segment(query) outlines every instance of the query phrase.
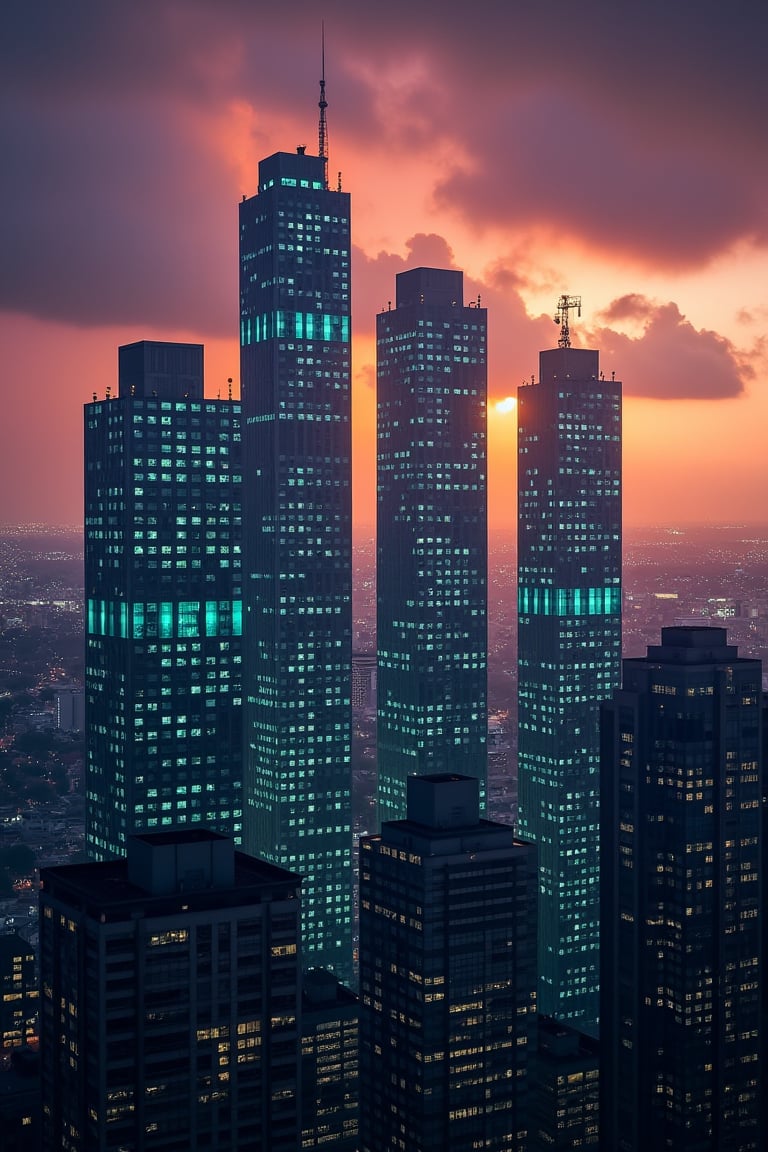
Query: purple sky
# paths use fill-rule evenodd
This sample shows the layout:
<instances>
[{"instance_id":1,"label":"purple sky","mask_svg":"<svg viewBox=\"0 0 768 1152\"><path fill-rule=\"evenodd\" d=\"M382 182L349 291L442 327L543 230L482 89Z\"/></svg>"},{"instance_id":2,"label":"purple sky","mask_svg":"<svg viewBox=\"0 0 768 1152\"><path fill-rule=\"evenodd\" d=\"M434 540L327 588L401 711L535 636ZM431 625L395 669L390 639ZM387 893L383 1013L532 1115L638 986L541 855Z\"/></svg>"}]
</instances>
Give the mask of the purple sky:
<instances>
[{"instance_id":1,"label":"purple sky","mask_svg":"<svg viewBox=\"0 0 768 1152\"><path fill-rule=\"evenodd\" d=\"M0 253L0 369L5 415L0 442L0 522L80 520L82 402L116 382L116 345L142 337L205 341L210 393L237 370L237 201L255 190L258 158L316 141L321 13L325 20L331 162L353 197L353 266L359 520L371 519L373 315L394 297L394 274L413 263L452 264L466 271L466 293L489 307L491 392L499 400L535 371L537 351L557 340L551 316L560 291L582 294L585 312L574 328L574 341L601 348L603 366L625 380L627 512L634 519L721 517L748 491L768 491L768 463L756 431L767 426L765 336L768 301L768 155L766 144L768 16L765 3L620 2L427 4L291 3L282 9L248 0L81 0L73 5L43 1L7 6L0 38ZM508 460L492 479L492 497L509 508L509 424L491 422L492 452Z\"/></svg>"}]
</instances>

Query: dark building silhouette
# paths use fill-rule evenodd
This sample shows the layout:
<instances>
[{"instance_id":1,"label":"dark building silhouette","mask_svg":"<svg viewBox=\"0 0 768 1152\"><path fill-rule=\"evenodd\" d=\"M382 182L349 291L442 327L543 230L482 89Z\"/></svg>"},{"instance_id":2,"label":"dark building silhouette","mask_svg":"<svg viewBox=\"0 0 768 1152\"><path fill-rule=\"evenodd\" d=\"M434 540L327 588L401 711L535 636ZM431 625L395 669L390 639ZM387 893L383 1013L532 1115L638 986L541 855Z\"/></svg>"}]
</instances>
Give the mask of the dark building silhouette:
<instances>
[{"instance_id":1,"label":"dark building silhouette","mask_svg":"<svg viewBox=\"0 0 768 1152\"><path fill-rule=\"evenodd\" d=\"M602 864L601 991L601 1146L608 1152L637 1152L652 1147L678 1152L743 1152L761 1148L760 1116L763 1073L761 1022L763 903L762 846L761 666L758 660L739 658L722 628L675 627L662 629L662 643L649 647L647 657L623 661L623 687L604 708L603 729L601 835Z\"/></svg>"},{"instance_id":2,"label":"dark building silhouette","mask_svg":"<svg viewBox=\"0 0 768 1152\"><path fill-rule=\"evenodd\" d=\"M528 1062L535 1038L535 909L536 873L534 848L515 839L512 828L479 818L479 782L473 778L446 774L408 778L408 818L383 824L381 834L360 839L360 1053L360 1152L467 1152L479 1148L510 1152L527 1147Z\"/></svg>"},{"instance_id":3,"label":"dark building silhouette","mask_svg":"<svg viewBox=\"0 0 768 1152\"><path fill-rule=\"evenodd\" d=\"M463 305L463 273L451 270L416 268L396 276L396 307L377 316L377 647L377 722L378 808L380 821L405 817L407 776L455 770L480 780L481 806L485 807L487 736L487 617L486 310Z\"/></svg>"},{"instance_id":4,"label":"dark building silhouette","mask_svg":"<svg viewBox=\"0 0 768 1152\"><path fill-rule=\"evenodd\" d=\"M586 1148L598 1149L599 1143L599 1043L595 1038L549 1017L540 1017L538 1021L538 1045L530 1065L531 1088L530 1095L529 1152L572 1152Z\"/></svg>"},{"instance_id":5,"label":"dark building silhouette","mask_svg":"<svg viewBox=\"0 0 768 1152\"><path fill-rule=\"evenodd\" d=\"M303 939L307 963L332 969L339 977L350 979L352 962L351 771L351 601L350 252L349 195L326 187L324 157L279 152L259 163L259 193L240 204L241 370L246 470L245 511L245 845L249 851L305 875Z\"/></svg>"},{"instance_id":6,"label":"dark building silhouette","mask_svg":"<svg viewBox=\"0 0 768 1152\"><path fill-rule=\"evenodd\" d=\"M595 1025L598 1014L599 962L599 705L618 685L621 648L621 384L601 379L598 352L562 346L540 353L540 382L518 389L518 772L520 836L537 844L539 863L539 1009L543 1014L587 1027Z\"/></svg>"},{"instance_id":7,"label":"dark building silhouette","mask_svg":"<svg viewBox=\"0 0 768 1152\"><path fill-rule=\"evenodd\" d=\"M299 1139L299 876L233 851L232 840L201 829L130 837L125 859L41 870L41 922L43 1145L47 1152L67 1147L72 1152L135 1150L259 1149L268 1152L295 1152Z\"/></svg>"},{"instance_id":8,"label":"dark building silhouette","mask_svg":"<svg viewBox=\"0 0 768 1152\"><path fill-rule=\"evenodd\" d=\"M31 1048L13 1048L9 1063L0 1069L0 1145L4 1152L38 1152L41 1147L41 1121L42 1109L39 1053Z\"/></svg>"},{"instance_id":9,"label":"dark building silhouette","mask_svg":"<svg viewBox=\"0 0 768 1152\"><path fill-rule=\"evenodd\" d=\"M359 1127L358 1042L359 1003L356 995L323 969L309 969L303 976L301 1035L302 1057L302 1116L301 1149L331 1149L335 1152L357 1152Z\"/></svg>"},{"instance_id":10,"label":"dark building silhouette","mask_svg":"<svg viewBox=\"0 0 768 1152\"><path fill-rule=\"evenodd\" d=\"M128 834L203 822L240 839L242 821L241 590L240 402L203 398L203 346L143 341L119 349L119 396L85 405L86 771L86 826L88 854L99 860L124 853Z\"/></svg>"}]
</instances>

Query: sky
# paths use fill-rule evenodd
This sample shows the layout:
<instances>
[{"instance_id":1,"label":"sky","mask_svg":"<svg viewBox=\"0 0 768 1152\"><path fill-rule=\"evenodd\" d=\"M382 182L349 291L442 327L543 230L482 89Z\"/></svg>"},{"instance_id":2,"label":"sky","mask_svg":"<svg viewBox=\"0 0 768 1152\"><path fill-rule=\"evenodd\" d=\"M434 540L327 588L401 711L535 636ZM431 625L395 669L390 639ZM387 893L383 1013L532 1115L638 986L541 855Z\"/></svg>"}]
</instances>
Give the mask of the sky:
<instances>
[{"instance_id":1,"label":"sky","mask_svg":"<svg viewBox=\"0 0 768 1152\"><path fill-rule=\"evenodd\" d=\"M502 403L537 372L539 350L557 345L554 311L560 293L582 296L582 317L571 322L573 345L600 349L601 368L624 381L624 511L627 524L768 522L768 149L766 145L768 10L763 0L579 0L385 1L376 5L347 0L279 5L258 0L37 0L4 8L0 49L0 523L78 524L82 519L82 405L117 382L117 346L139 339L194 340L206 344L206 392L226 396L229 376L238 392L237 203L256 191L258 160L277 151L316 150L322 18L325 24L330 173L352 197L354 517L361 532L375 521L375 315L394 299L395 274L418 264L463 269L466 301L480 297L489 323L489 516L491 528L514 529L516 429L514 405Z\"/></svg>"}]
</instances>

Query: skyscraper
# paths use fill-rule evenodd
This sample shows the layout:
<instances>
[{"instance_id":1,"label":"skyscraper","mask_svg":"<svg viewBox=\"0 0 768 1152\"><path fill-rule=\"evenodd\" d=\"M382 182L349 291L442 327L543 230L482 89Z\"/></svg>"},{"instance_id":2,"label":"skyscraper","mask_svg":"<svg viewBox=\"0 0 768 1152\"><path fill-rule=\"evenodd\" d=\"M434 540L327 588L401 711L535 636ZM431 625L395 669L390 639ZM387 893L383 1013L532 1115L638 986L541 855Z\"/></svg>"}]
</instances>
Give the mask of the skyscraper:
<instances>
[{"instance_id":1,"label":"skyscraper","mask_svg":"<svg viewBox=\"0 0 768 1152\"><path fill-rule=\"evenodd\" d=\"M758 660L739 658L723 628L674 627L662 629L662 644L649 646L647 657L623 661L623 686L604 707L601 830L602 861L601 1106L602 1147L613 1152L633 1152L653 1146L676 1152L738 1152L762 1148L759 1121L763 1075L761 1026L763 882L761 862L763 773L761 738L761 666Z\"/></svg>"},{"instance_id":2,"label":"skyscraper","mask_svg":"<svg viewBox=\"0 0 768 1152\"><path fill-rule=\"evenodd\" d=\"M302 1004L301 1035L302 1059L302 1101L301 1150L332 1148L334 1152L357 1152L359 1121L358 1049L359 1045L359 1004L357 996L325 970L311 969L304 973Z\"/></svg>"},{"instance_id":3,"label":"skyscraper","mask_svg":"<svg viewBox=\"0 0 768 1152\"><path fill-rule=\"evenodd\" d=\"M599 1145L599 1040L549 1017L538 1018L538 1044L531 1058L531 1087L529 1105L529 1151L534 1152L572 1152L583 1149L596 1149Z\"/></svg>"},{"instance_id":4,"label":"skyscraper","mask_svg":"<svg viewBox=\"0 0 768 1152\"><path fill-rule=\"evenodd\" d=\"M383 823L381 834L360 841L360 1152L470 1152L481 1147L489 1152L513 1152L526 1147L528 1071L536 1030L535 916L536 900L535 849L515 839L512 827L480 819L478 780L447 774L408 778L407 819Z\"/></svg>"},{"instance_id":5,"label":"skyscraper","mask_svg":"<svg viewBox=\"0 0 768 1152\"><path fill-rule=\"evenodd\" d=\"M487 738L487 665L486 310L464 305L462 272L419 267L396 276L396 307L377 316L377 480L378 805L380 821L405 817L407 776L449 771L475 777L481 784L481 805L485 805Z\"/></svg>"},{"instance_id":6,"label":"skyscraper","mask_svg":"<svg viewBox=\"0 0 768 1152\"><path fill-rule=\"evenodd\" d=\"M351 581L350 262L349 195L326 187L324 156L307 156L301 148L296 154L278 153L259 163L259 193L240 204L241 371L246 468L245 513L245 845L249 851L306 876L303 909L303 939L307 963L330 969L343 979L351 978L352 886L351 847Z\"/></svg>"},{"instance_id":7,"label":"skyscraper","mask_svg":"<svg viewBox=\"0 0 768 1152\"><path fill-rule=\"evenodd\" d=\"M23 1046L35 1041L38 1035L39 992L35 961L35 952L32 946L17 933L0 935L0 1051L5 1057L9 1049Z\"/></svg>"},{"instance_id":8,"label":"skyscraper","mask_svg":"<svg viewBox=\"0 0 768 1152\"><path fill-rule=\"evenodd\" d=\"M601 379L598 352L570 347L566 315L560 347L540 353L540 382L518 389L518 760L520 836L537 844L539 860L539 1007L542 1014L592 1027L598 1016L599 956L599 706L618 684L621 647L621 384Z\"/></svg>"},{"instance_id":9,"label":"skyscraper","mask_svg":"<svg viewBox=\"0 0 768 1152\"><path fill-rule=\"evenodd\" d=\"M266 1152L295 1152L299 1141L299 1019L300 1015L299 876L233 851L232 840L202 829L189 829L130 837L126 859L42 869L40 894L41 1036L45 1151L177 1150L257 1148Z\"/></svg>"},{"instance_id":10,"label":"skyscraper","mask_svg":"<svg viewBox=\"0 0 768 1152\"><path fill-rule=\"evenodd\" d=\"M85 405L86 769L88 851L98 860L123 853L129 833L187 824L204 824L241 837L241 498L239 401L203 399L203 346L143 341L119 349L119 396Z\"/></svg>"}]
</instances>

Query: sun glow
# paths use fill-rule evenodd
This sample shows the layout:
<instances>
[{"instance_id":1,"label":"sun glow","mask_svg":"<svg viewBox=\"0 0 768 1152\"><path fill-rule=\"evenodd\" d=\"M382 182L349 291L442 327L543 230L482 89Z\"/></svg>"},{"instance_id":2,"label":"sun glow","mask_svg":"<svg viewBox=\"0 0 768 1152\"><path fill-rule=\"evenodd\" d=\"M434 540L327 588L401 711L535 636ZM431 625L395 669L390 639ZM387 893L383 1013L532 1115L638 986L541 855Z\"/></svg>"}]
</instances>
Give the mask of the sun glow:
<instances>
[{"instance_id":1,"label":"sun glow","mask_svg":"<svg viewBox=\"0 0 768 1152\"><path fill-rule=\"evenodd\" d=\"M506 414L513 411L516 407L516 398L509 396L495 403L495 411L500 414Z\"/></svg>"}]
</instances>

